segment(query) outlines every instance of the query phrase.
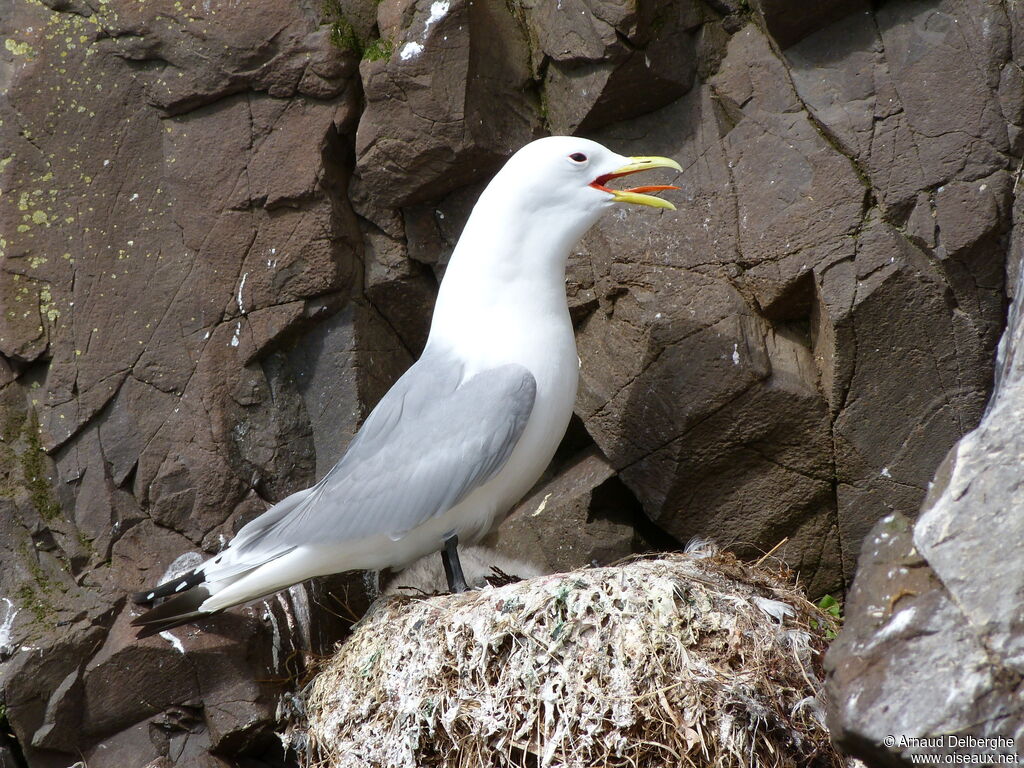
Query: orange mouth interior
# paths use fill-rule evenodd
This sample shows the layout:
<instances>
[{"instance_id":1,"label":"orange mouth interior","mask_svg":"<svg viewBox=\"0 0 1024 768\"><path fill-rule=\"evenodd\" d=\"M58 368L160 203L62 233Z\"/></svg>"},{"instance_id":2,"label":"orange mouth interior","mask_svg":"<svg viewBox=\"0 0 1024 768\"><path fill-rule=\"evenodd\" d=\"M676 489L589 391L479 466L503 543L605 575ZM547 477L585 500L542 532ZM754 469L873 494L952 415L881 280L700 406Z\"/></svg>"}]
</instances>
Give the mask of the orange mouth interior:
<instances>
[{"instance_id":1,"label":"orange mouth interior","mask_svg":"<svg viewBox=\"0 0 1024 768\"><path fill-rule=\"evenodd\" d=\"M642 171L653 169L641 168L620 173L614 173L604 174L596 178L589 186L597 190L613 194L617 191L621 191L639 194L643 194L668 190L677 190L681 188L671 185L657 185L636 187L623 190L615 190L608 187L607 184L610 180Z\"/></svg>"}]
</instances>

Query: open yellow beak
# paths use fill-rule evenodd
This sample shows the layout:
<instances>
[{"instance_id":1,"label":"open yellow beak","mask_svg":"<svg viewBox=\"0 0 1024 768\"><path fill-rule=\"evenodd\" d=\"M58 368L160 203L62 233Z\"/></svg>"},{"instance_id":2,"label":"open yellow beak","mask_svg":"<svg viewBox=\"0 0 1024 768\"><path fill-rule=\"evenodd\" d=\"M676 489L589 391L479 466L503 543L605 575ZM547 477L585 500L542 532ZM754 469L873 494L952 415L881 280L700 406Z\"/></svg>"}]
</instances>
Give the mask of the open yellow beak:
<instances>
[{"instance_id":1,"label":"open yellow beak","mask_svg":"<svg viewBox=\"0 0 1024 768\"><path fill-rule=\"evenodd\" d=\"M622 190L611 189L605 185L612 179L643 171L658 168L668 168L678 171L682 171L680 165L672 159L656 156L630 157L630 163L611 173L601 175L590 184L591 187L611 194L613 201L618 202L630 203L671 210L675 210L675 206L670 202L646 193L659 191L679 189L679 187L668 185L645 186Z\"/></svg>"}]
</instances>

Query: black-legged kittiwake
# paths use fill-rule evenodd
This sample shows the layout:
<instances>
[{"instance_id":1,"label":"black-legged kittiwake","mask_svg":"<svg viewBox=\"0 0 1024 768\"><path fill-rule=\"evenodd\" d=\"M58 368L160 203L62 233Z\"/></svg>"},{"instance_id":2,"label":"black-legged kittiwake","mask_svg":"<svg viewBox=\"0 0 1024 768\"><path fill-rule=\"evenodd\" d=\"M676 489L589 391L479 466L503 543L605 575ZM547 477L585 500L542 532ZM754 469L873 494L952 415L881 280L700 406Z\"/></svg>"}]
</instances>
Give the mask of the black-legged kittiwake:
<instances>
[{"instance_id":1,"label":"black-legged kittiwake","mask_svg":"<svg viewBox=\"0 0 1024 768\"><path fill-rule=\"evenodd\" d=\"M292 494L240 529L226 548L185 575L135 596L137 603L171 598L133 621L146 636L264 596L309 578L349 570L400 567L441 549L451 589L465 589L457 554L458 542L475 542L491 530L542 474L567 428L576 395L579 364L565 293L565 261L578 240L615 202L673 209L671 203L646 193L677 187L657 186L618 190L606 186L614 178L654 168L682 169L675 161L661 157L624 157L594 142L575 137L549 137L532 142L513 155L480 196L455 249L440 286L427 344L420 359L400 378L370 414L338 463L313 487Z\"/></svg>"}]
</instances>

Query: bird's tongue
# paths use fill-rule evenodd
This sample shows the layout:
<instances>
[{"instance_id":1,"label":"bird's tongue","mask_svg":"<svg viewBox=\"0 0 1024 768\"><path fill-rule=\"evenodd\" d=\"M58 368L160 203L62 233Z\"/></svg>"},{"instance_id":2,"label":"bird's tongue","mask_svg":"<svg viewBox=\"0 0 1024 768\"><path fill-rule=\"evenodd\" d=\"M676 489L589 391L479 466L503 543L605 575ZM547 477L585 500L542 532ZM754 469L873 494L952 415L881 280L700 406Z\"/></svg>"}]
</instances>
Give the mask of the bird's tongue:
<instances>
[{"instance_id":1,"label":"bird's tongue","mask_svg":"<svg viewBox=\"0 0 1024 768\"><path fill-rule=\"evenodd\" d=\"M601 175L591 183L592 187L605 191L613 192L616 191L606 186L611 180L633 174L648 169L637 169L622 173L606 174ZM653 185L625 189L620 191L641 194L669 190L677 190L681 188L671 185Z\"/></svg>"},{"instance_id":2,"label":"bird's tongue","mask_svg":"<svg viewBox=\"0 0 1024 768\"><path fill-rule=\"evenodd\" d=\"M681 187L670 185L654 185L650 186L644 186L627 189L623 191L641 194L669 190L677 190Z\"/></svg>"}]
</instances>

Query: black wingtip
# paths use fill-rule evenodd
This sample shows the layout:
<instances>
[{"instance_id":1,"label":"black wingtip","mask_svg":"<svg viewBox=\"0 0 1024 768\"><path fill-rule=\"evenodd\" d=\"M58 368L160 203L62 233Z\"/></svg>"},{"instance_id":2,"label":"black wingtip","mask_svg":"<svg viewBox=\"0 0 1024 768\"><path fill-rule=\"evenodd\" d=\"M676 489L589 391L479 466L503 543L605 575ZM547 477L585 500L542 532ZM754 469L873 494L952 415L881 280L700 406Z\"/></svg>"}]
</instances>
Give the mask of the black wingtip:
<instances>
[{"instance_id":1,"label":"black wingtip","mask_svg":"<svg viewBox=\"0 0 1024 768\"><path fill-rule=\"evenodd\" d=\"M141 627L136 636L141 639L196 620L212 614L208 611L198 610L200 605L210 597L210 591L204 587L196 587L175 596L131 621L132 626Z\"/></svg>"},{"instance_id":2,"label":"black wingtip","mask_svg":"<svg viewBox=\"0 0 1024 768\"><path fill-rule=\"evenodd\" d=\"M205 573L194 569L183 575L148 590L133 593L131 598L134 603L141 605L146 605L160 598L177 596L186 591L202 584L205 580Z\"/></svg>"}]
</instances>

